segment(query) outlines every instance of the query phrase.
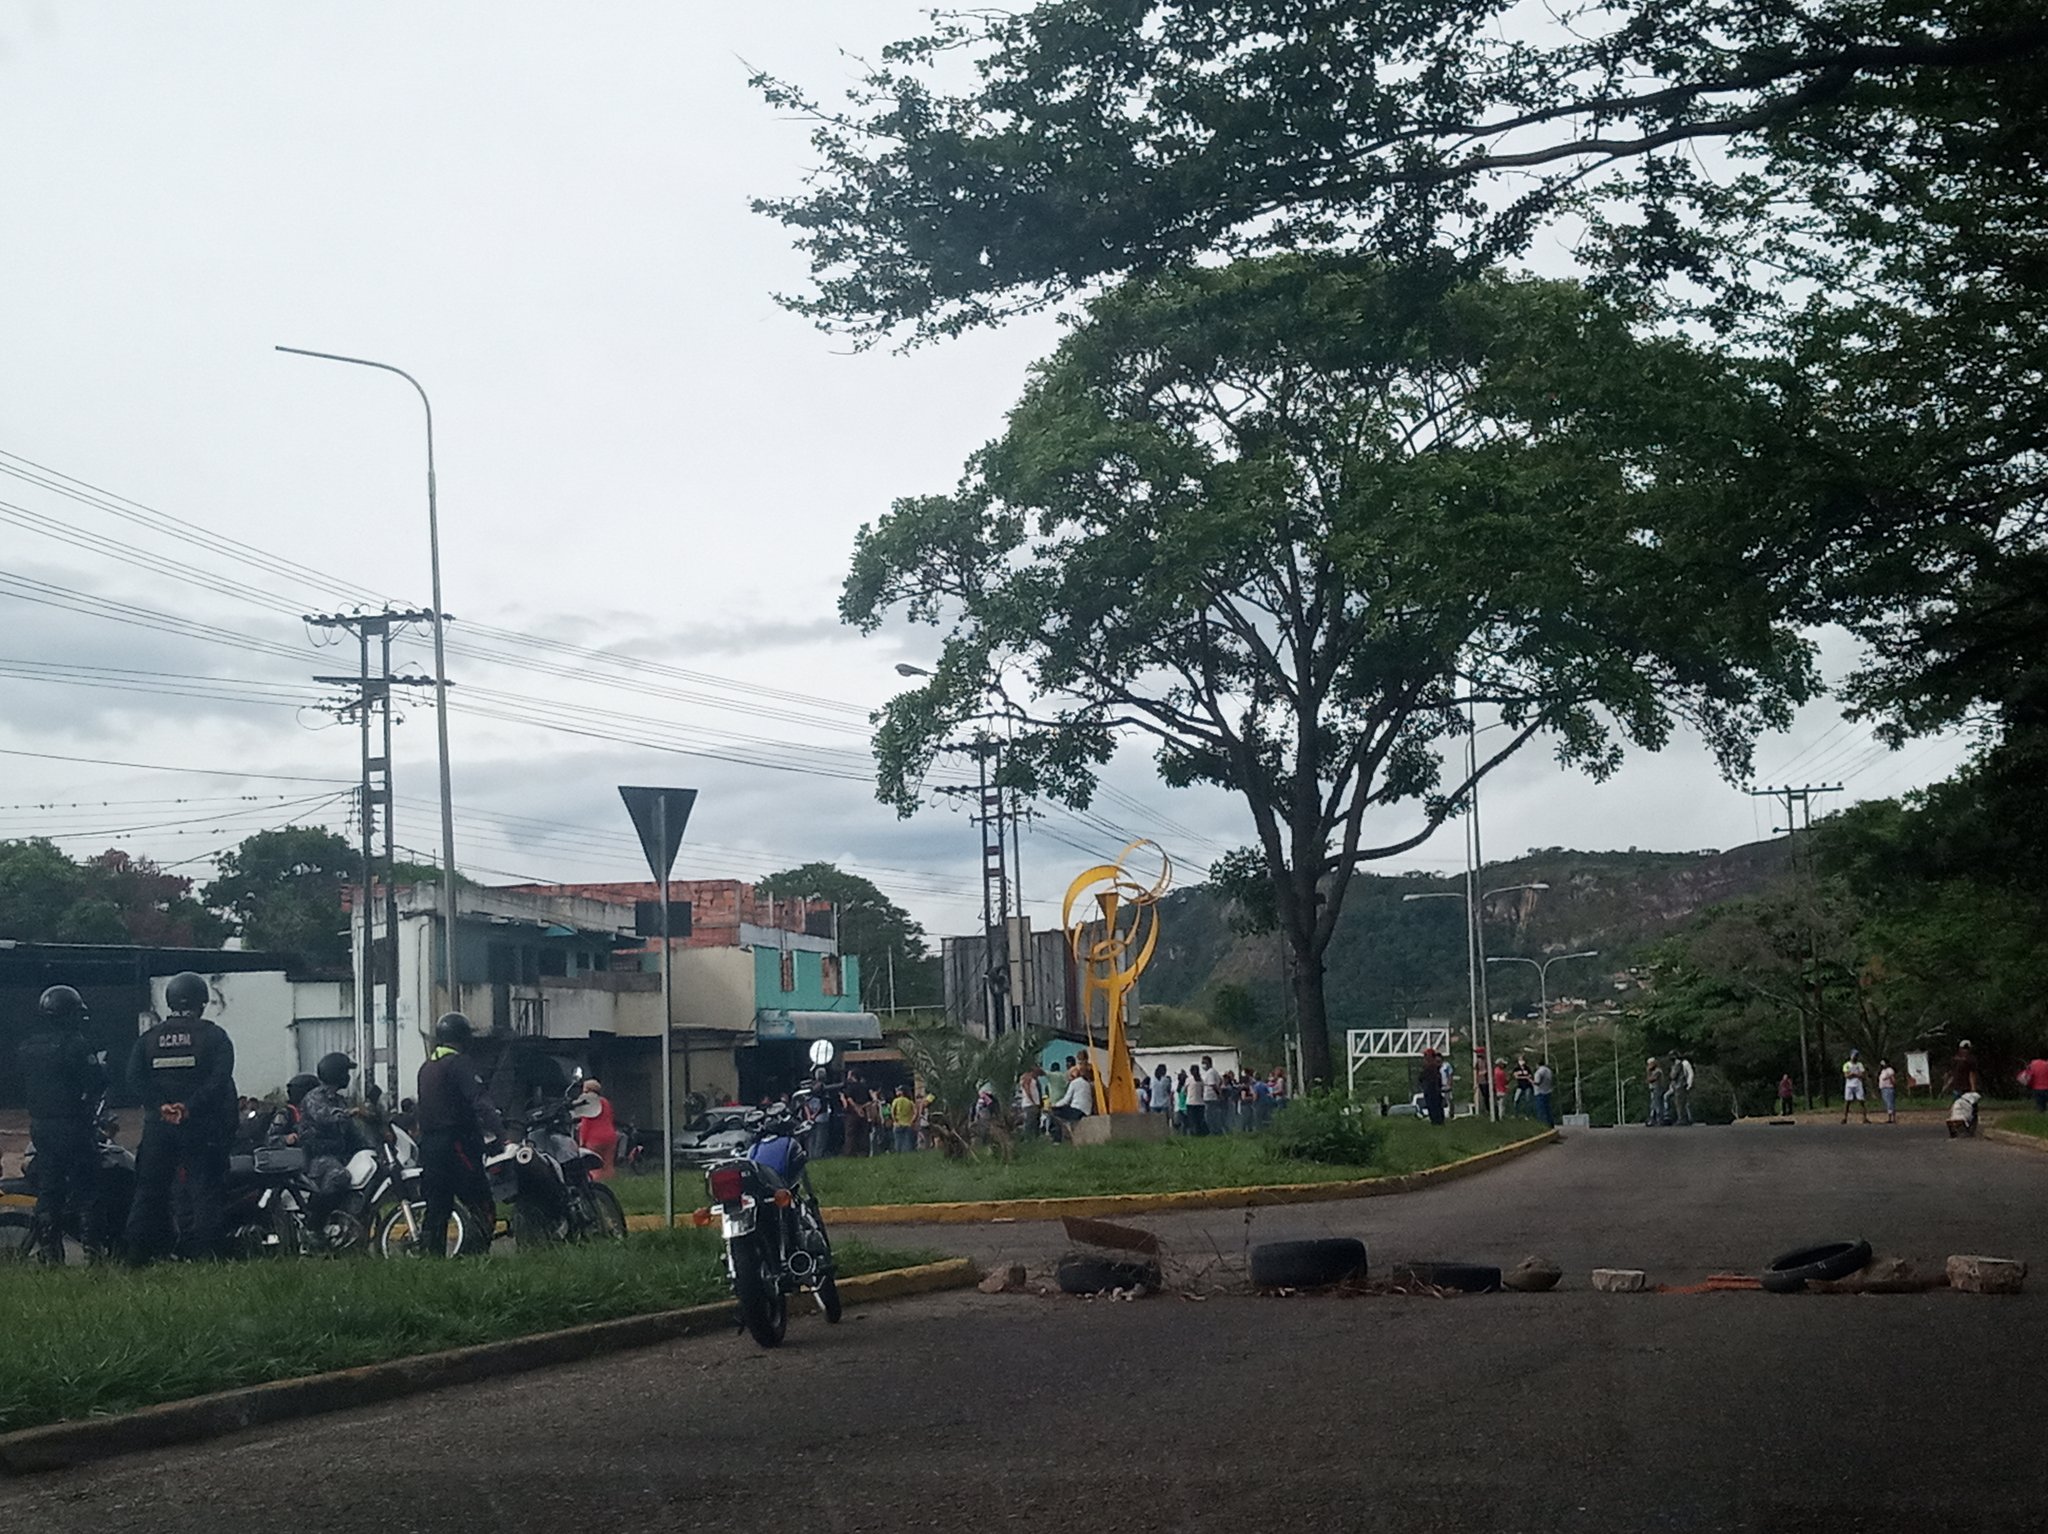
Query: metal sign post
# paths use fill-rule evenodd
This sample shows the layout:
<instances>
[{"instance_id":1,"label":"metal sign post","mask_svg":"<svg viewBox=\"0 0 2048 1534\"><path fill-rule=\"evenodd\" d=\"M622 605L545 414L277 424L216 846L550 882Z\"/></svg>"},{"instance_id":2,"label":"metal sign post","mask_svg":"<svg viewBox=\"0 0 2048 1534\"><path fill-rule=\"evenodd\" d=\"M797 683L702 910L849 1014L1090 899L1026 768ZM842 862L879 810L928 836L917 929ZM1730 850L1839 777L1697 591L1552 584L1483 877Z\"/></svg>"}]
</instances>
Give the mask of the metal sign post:
<instances>
[{"instance_id":1,"label":"metal sign post","mask_svg":"<svg viewBox=\"0 0 2048 1534\"><path fill-rule=\"evenodd\" d=\"M620 793L640 838L647 862L657 886L660 915L662 1020L661 1073L663 1185L665 1226L674 1227L675 1211L673 1146L675 1133L672 1052L675 1027L674 1018L669 877L698 791L694 790L620 786ZM686 1047L684 1061L687 1095L689 1059Z\"/></svg>"}]
</instances>

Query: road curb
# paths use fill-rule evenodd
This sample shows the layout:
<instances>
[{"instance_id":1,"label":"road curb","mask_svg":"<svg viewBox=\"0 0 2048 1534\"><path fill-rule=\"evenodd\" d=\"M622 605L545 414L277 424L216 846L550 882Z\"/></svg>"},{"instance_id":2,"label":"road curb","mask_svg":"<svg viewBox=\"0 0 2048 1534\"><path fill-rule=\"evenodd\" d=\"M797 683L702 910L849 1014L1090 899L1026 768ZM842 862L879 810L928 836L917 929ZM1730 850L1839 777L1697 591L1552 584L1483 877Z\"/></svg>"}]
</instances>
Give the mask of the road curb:
<instances>
[{"instance_id":1,"label":"road curb","mask_svg":"<svg viewBox=\"0 0 2048 1534\"><path fill-rule=\"evenodd\" d=\"M1437 1167L1407 1174L1334 1182L1263 1185L1182 1192L938 1203L827 1207L822 1211L829 1227L855 1226L1048 1221L1069 1217L1100 1218L1155 1213L1315 1203L1402 1194L1474 1174L1558 1140L1556 1129L1520 1141ZM633 1216L628 1219L629 1229L660 1229L661 1216Z\"/></svg>"},{"instance_id":2,"label":"road curb","mask_svg":"<svg viewBox=\"0 0 2048 1534\"><path fill-rule=\"evenodd\" d=\"M2039 1153L2048 1153L2048 1139L1988 1125L1979 1127L1978 1136L2002 1144L2015 1146Z\"/></svg>"},{"instance_id":3,"label":"road curb","mask_svg":"<svg viewBox=\"0 0 2048 1534\"><path fill-rule=\"evenodd\" d=\"M15 1475L72 1467L122 1455L217 1437L259 1426L356 1407L494 1377L519 1373L737 1326L729 1301L635 1316L315 1375L271 1382L153 1406L120 1415L49 1424L0 1435L0 1469ZM981 1276L971 1260L953 1259L840 1280L841 1297L847 1304L864 1304L973 1285Z\"/></svg>"}]
</instances>

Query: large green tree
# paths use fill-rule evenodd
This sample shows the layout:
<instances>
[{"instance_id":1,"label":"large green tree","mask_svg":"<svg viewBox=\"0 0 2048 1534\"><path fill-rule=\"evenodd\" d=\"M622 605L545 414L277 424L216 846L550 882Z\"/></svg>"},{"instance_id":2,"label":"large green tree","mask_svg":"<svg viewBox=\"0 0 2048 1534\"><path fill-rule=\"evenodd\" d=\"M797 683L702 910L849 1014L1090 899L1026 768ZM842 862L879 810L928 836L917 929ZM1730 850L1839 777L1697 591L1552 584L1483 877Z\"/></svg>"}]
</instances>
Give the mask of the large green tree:
<instances>
[{"instance_id":1,"label":"large green tree","mask_svg":"<svg viewBox=\"0 0 2048 1534\"><path fill-rule=\"evenodd\" d=\"M903 1007L933 1006L941 1003L939 967L928 949L924 928L868 879L845 871L828 862L814 862L768 875L759 886L769 895L830 901L837 909L841 952L859 956L862 1004L872 1009L890 1006L890 976L893 964L896 1004Z\"/></svg>"},{"instance_id":2,"label":"large green tree","mask_svg":"<svg viewBox=\"0 0 2048 1534\"><path fill-rule=\"evenodd\" d=\"M1970 721L2005 729L2011 674L2048 652L2048 576L2048 198L2048 8L2038 0L1588 0L1539 17L1510 1L1050 0L1023 9L951 12L888 50L842 103L764 78L769 98L812 117L818 166L805 191L758 205L795 231L815 278L793 306L858 338L946 336L1147 271L1265 251L1324 247L1396 255L1446 249L1471 271L1550 239L1622 292L1657 295L1672 324L1709 325L1736 344L1789 360L1815 381L1862 466L1780 534L1788 552L1810 552L1832 611L1872 647L1847 696L1898 735Z\"/></svg>"},{"instance_id":3,"label":"large green tree","mask_svg":"<svg viewBox=\"0 0 2048 1534\"><path fill-rule=\"evenodd\" d=\"M220 857L217 876L202 892L208 905L233 915L247 948L296 954L313 966L347 966L352 949L344 892L360 875L360 853L341 836L319 827L303 826L257 832Z\"/></svg>"},{"instance_id":4,"label":"large green tree","mask_svg":"<svg viewBox=\"0 0 2048 1534\"><path fill-rule=\"evenodd\" d=\"M1763 557L1780 525L1802 405L1796 395L1677 340L1639 338L1623 312L1569 283L1458 278L1440 267L1288 257L1138 280L1094 303L953 494L905 500L859 536L841 614L869 630L897 612L945 630L937 675L889 703L876 734L882 796L908 814L934 752L998 690L1019 732L1004 762L1008 781L1082 806L1121 735L1149 738L1168 783L1224 785L1244 798L1258 842L1219 870L1276 922L1290 947L1307 1073L1330 1079L1323 962L1352 878L1361 867L1420 845L1460 806L1472 782L1541 734L1566 764L1610 773L1625 741L1659 747L1680 718L1697 728L1729 772L1745 771L1755 731L1781 723L1812 685L1807 648L1786 625L1796 580ZM1468 772L1444 769L1476 708L1506 724Z\"/></svg>"}]
</instances>

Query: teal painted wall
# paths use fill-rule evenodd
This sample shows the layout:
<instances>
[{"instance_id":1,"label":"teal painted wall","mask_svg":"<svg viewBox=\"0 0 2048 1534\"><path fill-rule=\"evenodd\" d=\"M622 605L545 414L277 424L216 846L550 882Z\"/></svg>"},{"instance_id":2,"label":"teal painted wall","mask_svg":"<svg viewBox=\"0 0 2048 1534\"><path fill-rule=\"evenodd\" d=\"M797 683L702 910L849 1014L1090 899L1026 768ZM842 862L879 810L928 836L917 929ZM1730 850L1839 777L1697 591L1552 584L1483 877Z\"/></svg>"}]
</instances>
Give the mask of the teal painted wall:
<instances>
[{"instance_id":1,"label":"teal painted wall","mask_svg":"<svg viewBox=\"0 0 2048 1534\"><path fill-rule=\"evenodd\" d=\"M842 956L840 962L843 967L843 995L827 996L823 982L823 962L827 955L801 950L793 951L795 988L786 992L781 985L780 950L769 947L755 947L756 1008L772 1010L860 1012L859 959L853 955Z\"/></svg>"}]
</instances>

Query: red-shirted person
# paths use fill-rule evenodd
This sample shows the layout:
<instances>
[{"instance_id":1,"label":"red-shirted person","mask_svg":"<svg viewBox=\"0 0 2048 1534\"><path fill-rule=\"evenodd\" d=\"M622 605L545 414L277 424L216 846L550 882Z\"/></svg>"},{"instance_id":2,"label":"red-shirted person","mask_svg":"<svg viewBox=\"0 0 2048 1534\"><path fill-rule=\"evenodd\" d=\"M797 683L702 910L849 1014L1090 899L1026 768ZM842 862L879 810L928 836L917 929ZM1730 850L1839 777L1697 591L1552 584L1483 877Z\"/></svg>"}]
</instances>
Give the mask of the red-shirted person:
<instances>
[{"instance_id":1,"label":"red-shirted person","mask_svg":"<svg viewBox=\"0 0 2048 1534\"><path fill-rule=\"evenodd\" d=\"M577 1143L602 1156L602 1165L597 1174L600 1180L608 1178L615 1166L618 1133L613 1105L603 1096L601 1083L592 1077L582 1083L582 1094L594 1098L600 1107L597 1115L577 1120Z\"/></svg>"}]
</instances>

